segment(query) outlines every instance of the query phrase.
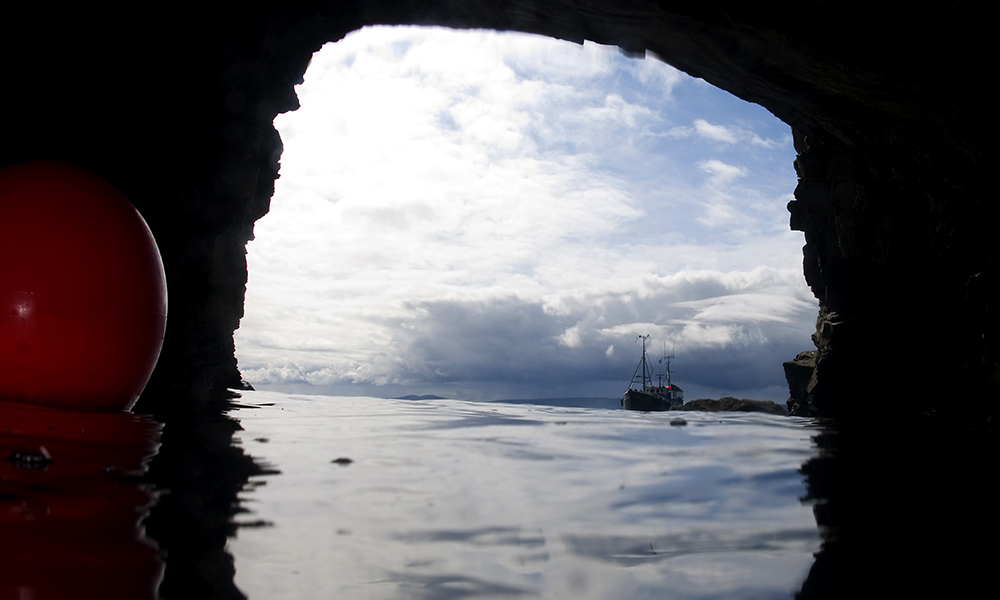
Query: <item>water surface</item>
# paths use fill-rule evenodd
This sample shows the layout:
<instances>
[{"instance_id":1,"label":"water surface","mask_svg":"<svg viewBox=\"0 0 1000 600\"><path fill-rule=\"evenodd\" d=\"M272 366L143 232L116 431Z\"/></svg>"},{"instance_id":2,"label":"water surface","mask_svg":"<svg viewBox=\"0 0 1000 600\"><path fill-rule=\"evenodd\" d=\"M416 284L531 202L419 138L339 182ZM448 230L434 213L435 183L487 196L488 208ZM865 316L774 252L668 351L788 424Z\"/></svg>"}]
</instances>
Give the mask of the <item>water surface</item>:
<instances>
[{"instance_id":1,"label":"water surface","mask_svg":"<svg viewBox=\"0 0 1000 600\"><path fill-rule=\"evenodd\" d=\"M280 475L254 477L241 495L243 526L228 544L236 565L235 584L251 598L789 598L801 587L820 545L820 536L799 469L816 451L810 438L816 433L808 419L739 413L684 413L685 427L669 424L678 414L446 400L414 401L356 397L297 396L271 392L246 392L233 413L244 429L235 436L249 454L281 471Z\"/></svg>"}]
</instances>

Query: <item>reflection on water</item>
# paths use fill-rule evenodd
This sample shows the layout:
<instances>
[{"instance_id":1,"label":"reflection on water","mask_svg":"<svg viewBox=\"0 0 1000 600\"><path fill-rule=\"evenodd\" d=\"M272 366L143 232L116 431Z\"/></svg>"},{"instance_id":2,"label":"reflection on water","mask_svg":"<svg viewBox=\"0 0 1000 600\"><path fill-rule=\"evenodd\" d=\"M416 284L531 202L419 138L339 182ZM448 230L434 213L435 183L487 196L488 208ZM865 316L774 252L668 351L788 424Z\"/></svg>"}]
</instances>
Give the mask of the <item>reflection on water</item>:
<instances>
[{"instance_id":1,"label":"reflection on water","mask_svg":"<svg viewBox=\"0 0 1000 600\"><path fill-rule=\"evenodd\" d=\"M234 568L231 555L226 551L227 540L235 534L234 516L240 512L237 496L251 476L268 473L233 443L233 433L239 429L239 423L225 413L231 408L232 393L203 396L196 403L187 396L146 391L147 406L164 424L161 447L145 477L161 494L144 523L147 533L157 542L166 559L166 570L158 592L165 600L186 600L201 599L224 600L245 598L233 583Z\"/></svg>"},{"instance_id":2,"label":"reflection on water","mask_svg":"<svg viewBox=\"0 0 1000 600\"><path fill-rule=\"evenodd\" d=\"M853 598L972 598L983 596L984 586L992 587L997 557L996 542L999 533L996 503L997 437L986 422L955 423L931 418L905 421L865 413L826 429L815 438L820 452L803 466L811 501L815 501L816 520L825 528L824 544L799 595L802 600Z\"/></svg>"},{"instance_id":3,"label":"reflection on water","mask_svg":"<svg viewBox=\"0 0 1000 600\"><path fill-rule=\"evenodd\" d=\"M131 414L78 413L0 402L0 489L0 598L27 599L105 598L111 600L153 599L164 567L155 545L144 534L139 522L155 498L153 492L135 477L144 473L146 461L153 456L159 444L160 424L146 417Z\"/></svg>"},{"instance_id":4,"label":"reflection on water","mask_svg":"<svg viewBox=\"0 0 1000 600\"><path fill-rule=\"evenodd\" d=\"M667 415L587 408L476 404L457 401L410 402L364 398L314 398L247 392L234 410L226 391L212 401L183 403L166 390L145 406L160 422L132 414L83 414L0 403L0 600L33 598L172 599L367 598L561 597L626 598L753 598L976 597L991 579L997 537L995 432L974 423L896 422L866 416L819 429L805 420L759 415L693 413L684 427L671 427Z\"/></svg>"},{"instance_id":5,"label":"reflection on water","mask_svg":"<svg viewBox=\"0 0 1000 600\"><path fill-rule=\"evenodd\" d=\"M811 508L799 500L807 494L799 468L815 454L807 420L766 415L690 413L685 427L671 426L669 415L625 411L443 401L418 402L367 398L319 398L249 391L240 402L251 407L234 412L244 430L235 435L249 453L277 466L281 476L255 478L242 496L249 521L272 526L241 529L228 546L236 561L236 585L251 598L464 598L469 597L788 598L801 587L821 540Z\"/></svg>"}]
</instances>

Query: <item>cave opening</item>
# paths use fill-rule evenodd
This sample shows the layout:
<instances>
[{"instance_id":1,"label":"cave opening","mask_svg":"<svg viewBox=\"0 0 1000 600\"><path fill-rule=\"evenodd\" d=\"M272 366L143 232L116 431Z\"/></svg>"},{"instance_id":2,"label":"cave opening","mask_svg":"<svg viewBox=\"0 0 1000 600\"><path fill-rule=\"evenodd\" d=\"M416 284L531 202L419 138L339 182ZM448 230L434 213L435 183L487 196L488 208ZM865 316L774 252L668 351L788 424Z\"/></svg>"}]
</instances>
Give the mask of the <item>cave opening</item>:
<instances>
[{"instance_id":1,"label":"cave opening","mask_svg":"<svg viewBox=\"0 0 1000 600\"><path fill-rule=\"evenodd\" d=\"M651 57L636 60L611 47L520 33L416 27L366 27L316 52L298 92L302 108L275 118L285 147L270 213L257 222L248 250L249 277L244 318L235 336L241 373L257 389L317 394L390 396L429 394L470 399L619 396L638 355L637 334L652 333L657 356L669 344L690 397L742 396L784 402L788 393L780 363L810 346L817 304L801 276L801 233L789 231L786 205L796 181L789 128L767 112Z\"/></svg>"},{"instance_id":2,"label":"cave opening","mask_svg":"<svg viewBox=\"0 0 1000 600\"><path fill-rule=\"evenodd\" d=\"M171 307L166 346L140 409L164 415L170 423L150 476L165 493L145 526L171 558L162 592L163 597L242 597L238 592L209 594L200 579L208 573L232 576L233 560L224 554L238 492L247 481L224 455L243 452L228 443L236 424L218 414L217 393L240 384L231 335L243 313L244 247L255 220L267 211L280 145L270 123L275 114L295 107L293 88L314 49L366 23L419 23L532 31L572 40L594 39L640 53L647 48L731 92L766 106L795 130L801 186L791 220L807 232L806 271L823 307L818 329L817 392L804 399L797 414L833 416L854 435L839 455L825 450L819 461L804 465L812 498L828 499L816 512L820 524L837 527L800 597L841 597L867 588L885 595L968 595L980 589L993 557L978 541L995 536L990 488L996 400L1000 399L997 254L992 232L998 213L993 197L992 103L980 58L990 56L990 21L981 7L935 2L903 7L818 3L809 6L673 3L384 2L182 4L151 18L95 8L66 12L41 4L18 5L7 20L19 25L2 38L6 110L3 165L42 158L69 161L100 173L133 200L157 235L167 268ZM488 527L470 538L530 548L534 539ZM33 555L12 544L24 564L51 568L53 543L39 543ZM613 538L614 557L638 556L653 544L622 546ZM426 579L423 585L444 581L442 593L478 583L475 579ZM326 463L336 455L318 457L343 478L363 464ZM89 580L112 581L122 570L118 567L106 573L87 568ZM176 585L186 576L197 580L191 594ZM579 536L572 547L585 552L595 547ZM352 532L335 529L329 537L345 541ZM364 505L355 498L345 498L344 506ZM924 358L933 346L933 370Z\"/></svg>"}]
</instances>

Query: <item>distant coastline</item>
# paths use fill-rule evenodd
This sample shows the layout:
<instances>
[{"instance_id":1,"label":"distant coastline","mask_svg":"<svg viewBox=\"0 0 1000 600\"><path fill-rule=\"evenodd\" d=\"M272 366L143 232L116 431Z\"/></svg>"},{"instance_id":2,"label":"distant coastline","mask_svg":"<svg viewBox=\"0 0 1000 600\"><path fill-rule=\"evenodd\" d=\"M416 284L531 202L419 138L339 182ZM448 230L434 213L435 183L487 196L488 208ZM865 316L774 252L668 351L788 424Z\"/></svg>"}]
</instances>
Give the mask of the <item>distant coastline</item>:
<instances>
[{"instance_id":1,"label":"distant coastline","mask_svg":"<svg viewBox=\"0 0 1000 600\"><path fill-rule=\"evenodd\" d=\"M729 397L725 397L717 399L703 399L691 400L672 410L681 411L718 412L762 412L774 414L787 414L787 409L785 405L769 401L740 399ZM500 399L481 402L485 403L532 404L536 405L571 408L622 409L621 398L599 397L558 397L554 398ZM431 400L443 400L448 398L434 395L405 395L394 399L414 401Z\"/></svg>"},{"instance_id":2,"label":"distant coastline","mask_svg":"<svg viewBox=\"0 0 1000 600\"><path fill-rule=\"evenodd\" d=\"M558 398L532 398L487 400L480 402L489 403L532 404L546 406L583 408L594 408L621 409L621 403L620 398L602 397L560 397ZM393 398L403 400L417 401L426 400L443 400L447 398L435 395L416 395L412 394Z\"/></svg>"},{"instance_id":3,"label":"distant coastline","mask_svg":"<svg viewBox=\"0 0 1000 600\"><path fill-rule=\"evenodd\" d=\"M621 398L593 397L561 397L559 398L512 399L500 399L489 402L495 402L517 404L533 404L545 406L587 408L621 409Z\"/></svg>"}]
</instances>

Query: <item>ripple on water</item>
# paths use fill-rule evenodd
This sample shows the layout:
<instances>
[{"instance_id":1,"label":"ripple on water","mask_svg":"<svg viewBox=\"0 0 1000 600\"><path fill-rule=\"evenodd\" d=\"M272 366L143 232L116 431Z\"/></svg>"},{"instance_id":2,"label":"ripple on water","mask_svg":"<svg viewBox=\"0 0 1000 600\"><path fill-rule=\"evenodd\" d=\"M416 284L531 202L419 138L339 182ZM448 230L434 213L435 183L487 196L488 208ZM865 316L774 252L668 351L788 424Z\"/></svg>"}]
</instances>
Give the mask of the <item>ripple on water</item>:
<instances>
[{"instance_id":1,"label":"ripple on water","mask_svg":"<svg viewBox=\"0 0 1000 600\"><path fill-rule=\"evenodd\" d=\"M240 403L261 408L234 411L244 429L238 436L249 453L282 471L242 494L248 521L273 523L273 527L241 529L229 545L236 562L236 585L252 598L535 598L714 598L719 597L788 598L801 585L821 541L810 507L799 500L806 492L798 469L814 452L807 420L758 414L689 413L686 427L670 426L670 415L601 409L582 409L440 400L421 402L365 398L295 396L271 392L247 392Z\"/></svg>"}]
</instances>

